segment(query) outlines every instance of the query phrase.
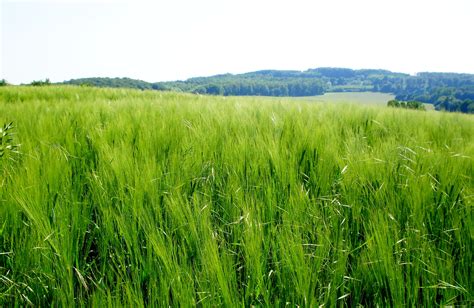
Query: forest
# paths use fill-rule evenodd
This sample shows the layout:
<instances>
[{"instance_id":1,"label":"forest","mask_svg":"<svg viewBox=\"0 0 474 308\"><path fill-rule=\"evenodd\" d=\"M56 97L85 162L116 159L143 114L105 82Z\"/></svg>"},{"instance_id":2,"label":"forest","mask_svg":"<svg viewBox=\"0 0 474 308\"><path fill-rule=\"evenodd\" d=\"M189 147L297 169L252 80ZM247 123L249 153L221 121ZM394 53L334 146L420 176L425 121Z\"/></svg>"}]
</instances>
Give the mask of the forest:
<instances>
[{"instance_id":1,"label":"forest","mask_svg":"<svg viewBox=\"0 0 474 308\"><path fill-rule=\"evenodd\" d=\"M86 78L69 80L63 83L68 84L85 85L103 87L120 87L156 90L165 90L203 94L233 96L311 96L323 94L327 92L352 92L371 91L395 94L398 101L415 101L432 104L438 110L454 111L468 113L474 113L474 75L470 74L444 73L420 73L413 75L392 72L387 70L371 69L356 70L345 68L317 68L301 71L265 70L241 74L225 74L208 77L191 78L183 81L161 82L153 83L127 78Z\"/></svg>"}]
</instances>

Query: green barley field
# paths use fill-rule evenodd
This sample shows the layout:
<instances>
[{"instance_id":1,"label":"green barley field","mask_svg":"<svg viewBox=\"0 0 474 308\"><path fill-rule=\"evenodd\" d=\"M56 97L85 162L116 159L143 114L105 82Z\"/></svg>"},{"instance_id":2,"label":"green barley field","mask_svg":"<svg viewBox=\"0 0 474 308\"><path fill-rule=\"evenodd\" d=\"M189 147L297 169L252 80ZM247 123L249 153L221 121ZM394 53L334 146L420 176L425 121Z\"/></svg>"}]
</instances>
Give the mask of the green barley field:
<instances>
[{"instance_id":1,"label":"green barley field","mask_svg":"<svg viewBox=\"0 0 474 308\"><path fill-rule=\"evenodd\" d=\"M320 103L273 98L211 97L175 93L51 86L47 87L0 87L0 125L12 123L14 127L2 132L2 156L0 160L0 306L174 306L286 306L290 307L377 306L472 306L474 302L474 178L474 119L472 115L392 109L384 106L341 103ZM22 144L16 149L8 146Z\"/></svg>"}]
</instances>

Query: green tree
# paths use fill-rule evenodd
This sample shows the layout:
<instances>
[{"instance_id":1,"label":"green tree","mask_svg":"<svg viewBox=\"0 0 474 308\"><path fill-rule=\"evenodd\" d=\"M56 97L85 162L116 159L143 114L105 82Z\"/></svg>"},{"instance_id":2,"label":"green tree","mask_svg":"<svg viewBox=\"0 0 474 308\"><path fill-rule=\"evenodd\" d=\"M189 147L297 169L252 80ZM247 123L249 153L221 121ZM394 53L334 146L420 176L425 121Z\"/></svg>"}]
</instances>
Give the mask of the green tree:
<instances>
[{"instance_id":1,"label":"green tree","mask_svg":"<svg viewBox=\"0 0 474 308\"><path fill-rule=\"evenodd\" d=\"M390 107L400 107L400 102L397 100L390 100L389 102L388 100L387 106Z\"/></svg>"},{"instance_id":2,"label":"green tree","mask_svg":"<svg viewBox=\"0 0 474 308\"><path fill-rule=\"evenodd\" d=\"M32 86L44 86L51 85L51 83L49 79L50 78L46 78L44 81L40 80L37 81L33 81L29 84Z\"/></svg>"}]
</instances>

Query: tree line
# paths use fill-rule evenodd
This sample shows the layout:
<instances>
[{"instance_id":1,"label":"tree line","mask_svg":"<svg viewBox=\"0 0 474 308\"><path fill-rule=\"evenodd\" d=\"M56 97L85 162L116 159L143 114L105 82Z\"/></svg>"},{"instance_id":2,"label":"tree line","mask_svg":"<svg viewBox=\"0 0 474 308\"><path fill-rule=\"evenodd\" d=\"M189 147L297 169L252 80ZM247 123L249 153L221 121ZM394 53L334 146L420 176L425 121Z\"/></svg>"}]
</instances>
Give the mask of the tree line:
<instances>
[{"instance_id":1,"label":"tree line","mask_svg":"<svg viewBox=\"0 0 474 308\"><path fill-rule=\"evenodd\" d=\"M355 70L344 68L318 68L305 71L296 71L266 70L236 75L227 74L205 77L192 78L182 81L152 83L126 78L91 78L70 80L65 83L72 84L86 84L96 86L119 87L129 87L141 89L160 90L167 90L216 95L288 96L310 96L322 94L328 92L350 92L371 91L389 93L393 93L398 101L414 101L433 104L436 110L456 111L470 113L474 113L474 75L470 74L438 73L419 73L415 76L383 70L371 69Z\"/></svg>"},{"instance_id":2,"label":"tree line","mask_svg":"<svg viewBox=\"0 0 474 308\"><path fill-rule=\"evenodd\" d=\"M201 94L233 96L311 96L323 94L327 92L354 92L369 91L391 93L395 95L398 101L414 101L424 103L433 104L436 110L441 110L474 113L474 74L438 73L420 73L413 75L392 72L387 70L368 69L356 70L344 68L317 68L304 71L284 70L265 70L236 75L230 74L225 74L208 77L191 78L183 81L159 82L152 83L129 78L86 78L69 80L63 83L84 86L137 88L135 89L187 92ZM46 85L51 82L47 81L34 81L30 85ZM3 80L3 86L7 82Z\"/></svg>"}]
</instances>

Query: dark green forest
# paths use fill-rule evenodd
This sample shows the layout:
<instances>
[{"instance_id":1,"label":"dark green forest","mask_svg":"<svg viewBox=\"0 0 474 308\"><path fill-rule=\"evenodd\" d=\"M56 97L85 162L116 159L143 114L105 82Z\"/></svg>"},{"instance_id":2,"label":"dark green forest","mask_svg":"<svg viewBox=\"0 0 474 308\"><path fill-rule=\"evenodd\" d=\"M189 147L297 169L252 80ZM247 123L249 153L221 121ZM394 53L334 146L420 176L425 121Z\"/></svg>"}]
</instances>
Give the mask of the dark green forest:
<instances>
[{"instance_id":1,"label":"dark green forest","mask_svg":"<svg viewBox=\"0 0 474 308\"><path fill-rule=\"evenodd\" d=\"M231 74L192 78L182 81L149 83L144 81L127 78L87 78L70 80L63 83L87 86L108 87L121 87L156 90L165 90L203 94L233 96L311 96L323 94L327 92L353 92L370 91L396 94L396 100L405 101L413 101L433 104L435 109L468 113L474 113L474 74L442 73L419 73L414 76L402 73L395 73L387 70L369 69L355 70L344 68L317 68L303 71L266 70L235 75Z\"/></svg>"}]
</instances>

